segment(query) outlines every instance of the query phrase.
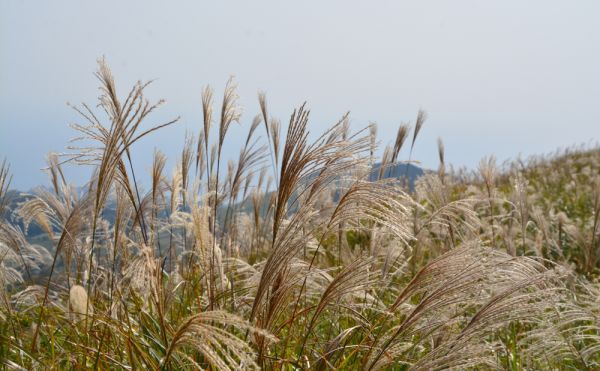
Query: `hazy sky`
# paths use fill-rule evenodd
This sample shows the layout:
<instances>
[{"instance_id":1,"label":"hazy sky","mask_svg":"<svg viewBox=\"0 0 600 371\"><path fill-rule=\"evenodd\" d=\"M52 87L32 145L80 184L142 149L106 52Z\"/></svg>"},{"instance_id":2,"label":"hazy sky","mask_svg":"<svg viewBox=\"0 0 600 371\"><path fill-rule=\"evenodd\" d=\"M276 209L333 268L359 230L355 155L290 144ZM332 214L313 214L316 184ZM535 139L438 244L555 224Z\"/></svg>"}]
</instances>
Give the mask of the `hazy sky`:
<instances>
[{"instance_id":1,"label":"hazy sky","mask_svg":"<svg viewBox=\"0 0 600 371\"><path fill-rule=\"evenodd\" d=\"M11 162L15 188L26 189L47 180L41 170L47 152L62 151L76 134L67 124L81 121L65 102L95 104L98 83L93 75L98 57L106 56L123 95L135 80L157 79L148 91L151 98L165 98L168 102L149 123L157 123L181 114L181 123L147 138L134 147L135 160L142 171L149 170L149 156L157 146L173 159L178 156L186 129L197 133L201 123L200 93L205 84L213 85L219 97L229 75L237 76L244 113L241 130L235 127L227 148L236 148L238 133L243 133L258 110L256 92L266 90L272 114L286 123L293 107L307 100L311 110L311 132L320 131L350 109L353 128L361 128L374 121L384 142L392 141L401 121L413 121L419 108L427 109L429 116L413 156L429 168L437 167L436 141L439 136L445 141L447 161L457 166L475 166L483 155L495 154L499 159L550 152L557 148L600 140L600 1L308 1L296 2L274 1L28 1L0 0L0 156ZM87 173L79 168L68 173L76 184L84 181Z\"/></svg>"}]
</instances>

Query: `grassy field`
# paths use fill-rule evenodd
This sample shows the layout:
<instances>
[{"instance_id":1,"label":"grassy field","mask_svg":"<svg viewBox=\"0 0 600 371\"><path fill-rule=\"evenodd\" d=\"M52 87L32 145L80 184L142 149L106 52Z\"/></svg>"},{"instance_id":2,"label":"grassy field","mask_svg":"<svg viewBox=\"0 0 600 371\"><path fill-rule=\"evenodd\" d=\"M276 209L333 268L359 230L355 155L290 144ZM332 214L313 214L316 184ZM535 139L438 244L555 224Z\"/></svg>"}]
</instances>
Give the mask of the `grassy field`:
<instances>
[{"instance_id":1,"label":"grassy field","mask_svg":"<svg viewBox=\"0 0 600 371\"><path fill-rule=\"evenodd\" d=\"M0 219L0 361L8 369L309 369L420 370L445 369L600 369L600 148L576 148L498 166L493 157L483 159L476 171L454 171L445 164L443 142L439 142L439 169L422 174L411 191L402 178L388 178L384 172L397 164L409 162L427 114L419 112L413 124L400 125L396 140L386 146L380 159L376 125L351 133L347 115L312 142L308 141L309 111L304 105L294 110L284 134L280 122L270 116L265 95L259 95L259 114L250 122L241 118L235 83L229 80L214 112L213 91L207 87L202 94L204 121L199 133L187 140L174 170L166 169L165 155L155 152L149 193L140 193L129 150L139 140L152 140L153 132L177 120L150 128L145 120L163 103L148 102L143 95L148 85L139 83L123 96L118 94L109 67L101 60L97 74L102 88L98 104L74 107L81 115L81 124L72 126L85 141L68 158L48 155L48 174L52 187L29 198L9 214L25 226L37 225L47 236L28 241L22 229L7 217ZM237 120L248 128L248 138L233 162L223 149L229 126ZM96 174L80 192L63 177L62 166L94 166ZM0 166L0 216L9 203L9 166ZM104 211L109 203L115 214L107 221Z\"/></svg>"}]
</instances>

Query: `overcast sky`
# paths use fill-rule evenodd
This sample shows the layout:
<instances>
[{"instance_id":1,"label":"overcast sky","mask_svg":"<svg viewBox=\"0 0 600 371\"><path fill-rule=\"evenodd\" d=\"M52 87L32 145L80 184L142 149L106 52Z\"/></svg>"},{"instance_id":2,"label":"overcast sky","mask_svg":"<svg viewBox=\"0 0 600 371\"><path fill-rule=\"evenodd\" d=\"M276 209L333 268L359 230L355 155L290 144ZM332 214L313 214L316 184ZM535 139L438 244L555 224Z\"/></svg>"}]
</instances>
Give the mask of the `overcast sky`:
<instances>
[{"instance_id":1,"label":"overcast sky","mask_svg":"<svg viewBox=\"0 0 600 371\"><path fill-rule=\"evenodd\" d=\"M244 113L241 130L235 127L227 148L236 148L238 133L243 133L258 110L257 91L266 91L272 114L286 123L293 108L306 100L311 108L311 132L318 132L337 120L345 111L351 111L352 128L358 129L377 121L381 140L391 142L401 121L413 121L419 108L427 110L429 116L413 156L431 169L437 166L436 141L439 136L445 141L447 160L456 166L474 167L482 156L494 154L500 159L550 152L557 148L600 140L600 1L304 1L300 2L268 1L28 1L0 0L0 158L5 157L11 163L15 188L26 189L47 181L41 170L47 152L63 150L76 133L67 125L80 119L65 103L95 102L98 91L94 73L97 58L104 55L112 68L122 95L137 80L157 79L147 93L152 99L165 98L168 103L148 123L158 123L181 114L182 122L136 144L134 151L137 167L148 171L152 151L156 147L176 159L187 130L197 132L201 125L200 93L205 84L214 86L219 97L230 74L237 76ZM82 183L88 175L82 168L68 173L74 183Z\"/></svg>"}]
</instances>

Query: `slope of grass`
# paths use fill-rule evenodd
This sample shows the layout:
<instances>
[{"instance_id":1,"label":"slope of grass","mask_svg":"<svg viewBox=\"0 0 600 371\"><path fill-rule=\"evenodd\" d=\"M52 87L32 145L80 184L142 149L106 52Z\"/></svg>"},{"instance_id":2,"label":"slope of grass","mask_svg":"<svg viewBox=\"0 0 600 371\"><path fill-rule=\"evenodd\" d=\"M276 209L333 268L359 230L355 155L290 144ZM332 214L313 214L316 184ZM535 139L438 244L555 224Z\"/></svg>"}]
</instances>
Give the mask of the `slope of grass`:
<instances>
[{"instance_id":1,"label":"slope of grass","mask_svg":"<svg viewBox=\"0 0 600 371\"><path fill-rule=\"evenodd\" d=\"M66 182L57 155L48 156L51 189L31 197L14 212L22 225L35 225L46 234L51 247L30 243L14 219L0 219L0 279L3 288L0 303L0 359L6 368L191 369L439 369L443 368L590 369L600 367L599 242L599 149L573 151L498 168L492 159L484 159L477 173L460 174L447 171L440 141L440 168L421 177L413 190L383 176L387 168L395 167L405 142L411 138L408 161L426 117L419 111L412 134L409 125L403 125L380 159L375 158L377 142L375 125L352 134L346 115L314 142L307 142L309 110L303 105L292 112L285 136L278 121L270 117L264 95L259 96L258 115L248 126L248 137L236 160L227 161L223 152L230 123L241 120L234 81L227 82L219 112L213 112L213 90L204 88L202 103L204 122L196 139L187 139L175 170L165 170L165 158L159 151L155 154L149 193L140 193L128 150L139 140L176 120L154 126L145 126L159 104L148 103L143 94L148 85L140 83L121 98L109 69L102 60L97 75L102 85L98 111L86 105L74 108L82 115L82 124L73 127L94 144L74 150L67 166L94 166L97 170L82 194ZM0 215L4 215L8 190L8 166L1 166L0 181ZM42 283L31 280L32 270L48 270ZM371 168L381 161L381 176L373 177ZM114 212L108 221L105 211L110 202ZM267 143L256 139L260 131Z\"/></svg>"}]
</instances>

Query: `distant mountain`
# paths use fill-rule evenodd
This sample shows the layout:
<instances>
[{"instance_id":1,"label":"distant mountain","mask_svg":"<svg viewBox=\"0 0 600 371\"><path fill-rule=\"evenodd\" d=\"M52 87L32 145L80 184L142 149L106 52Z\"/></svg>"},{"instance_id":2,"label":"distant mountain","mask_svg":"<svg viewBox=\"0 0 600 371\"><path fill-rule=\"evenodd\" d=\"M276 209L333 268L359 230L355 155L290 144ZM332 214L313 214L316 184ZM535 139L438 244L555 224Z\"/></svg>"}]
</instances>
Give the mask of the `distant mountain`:
<instances>
[{"instance_id":1,"label":"distant mountain","mask_svg":"<svg viewBox=\"0 0 600 371\"><path fill-rule=\"evenodd\" d=\"M400 180L408 178L408 184L410 191L414 190L415 183L418 178L425 174L423 169L412 164L400 163L395 164L384 169L382 175L381 172L381 164L376 162L371 171L369 177L369 181L374 181L380 178L381 173L381 179L396 179ZM3 217L12 224L17 225L23 228L24 226L21 220L14 214L19 205L34 197L31 195L36 193L35 189L28 192L23 192L12 190L8 192L9 203L7 208ZM115 207L114 202L109 200L104 210L102 217L109 222L114 221ZM27 233L28 238L37 236L45 232L35 223L31 223L28 228ZM252 209L252 203L248 200L234 207L239 211L250 212ZM220 217L224 217L225 211L219 211ZM268 202L270 197L264 197L264 202ZM266 211L266 203L263 208Z\"/></svg>"},{"instance_id":2,"label":"distant mountain","mask_svg":"<svg viewBox=\"0 0 600 371\"><path fill-rule=\"evenodd\" d=\"M6 209L4 211L4 215L0 216L6 220L8 220L10 224L16 225L24 229L24 226L21 219L15 215L15 211L19 205L29 200L34 197L30 193L26 193L15 190L9 190L6 195L8 202ZM31 223L28 228L27 235L30 236L34 236L43 233L43 230L35 223Z\"/></svg>"},{"instance_id":3,"label":"distant mountain","mask_svg":"<svg viewBox=\"0 0 600 371\"><path fill-rule=\"evenodd\" d=\"M421 168L412 164L398 163L384 168L380 178L381 168L381 163L376 163L372 168L369 177L369 181L375 181L378 179L398 179L400 187L404 185L403 179L408 178L409 191L413 191L417 179L425 174L425 171ZM247 213L252 212L253 208L251 200L248 199L234 206L238 211ZM263 199L263 203L261 206L261 214L266 212L268 204L270 198L268 193ZM332 196L336 202L341 196L341 192L338 190ZM308 179L314 178L316 174L313 176L308 176ZM224 217L225 212L224 211L220 217Z\"/></svg>"},{"instance_id":4,"label":"distant mountain","mask_svg":"<svg viewBox=\"0 0 600 371\"><path fill-rule=\"evenodd\" d=\"M424 170L421 168L412 164L406 163L397 163L383 169L382 179L389 179L391 178L400 179L398 180L408 178L409 189L412 191L414 190L415 183L418 178L424 175ZM376 163L373 167L369 179L373 181L379 178L379 174L381 173L381 163Z\"/></svg>"}]
</instances>

